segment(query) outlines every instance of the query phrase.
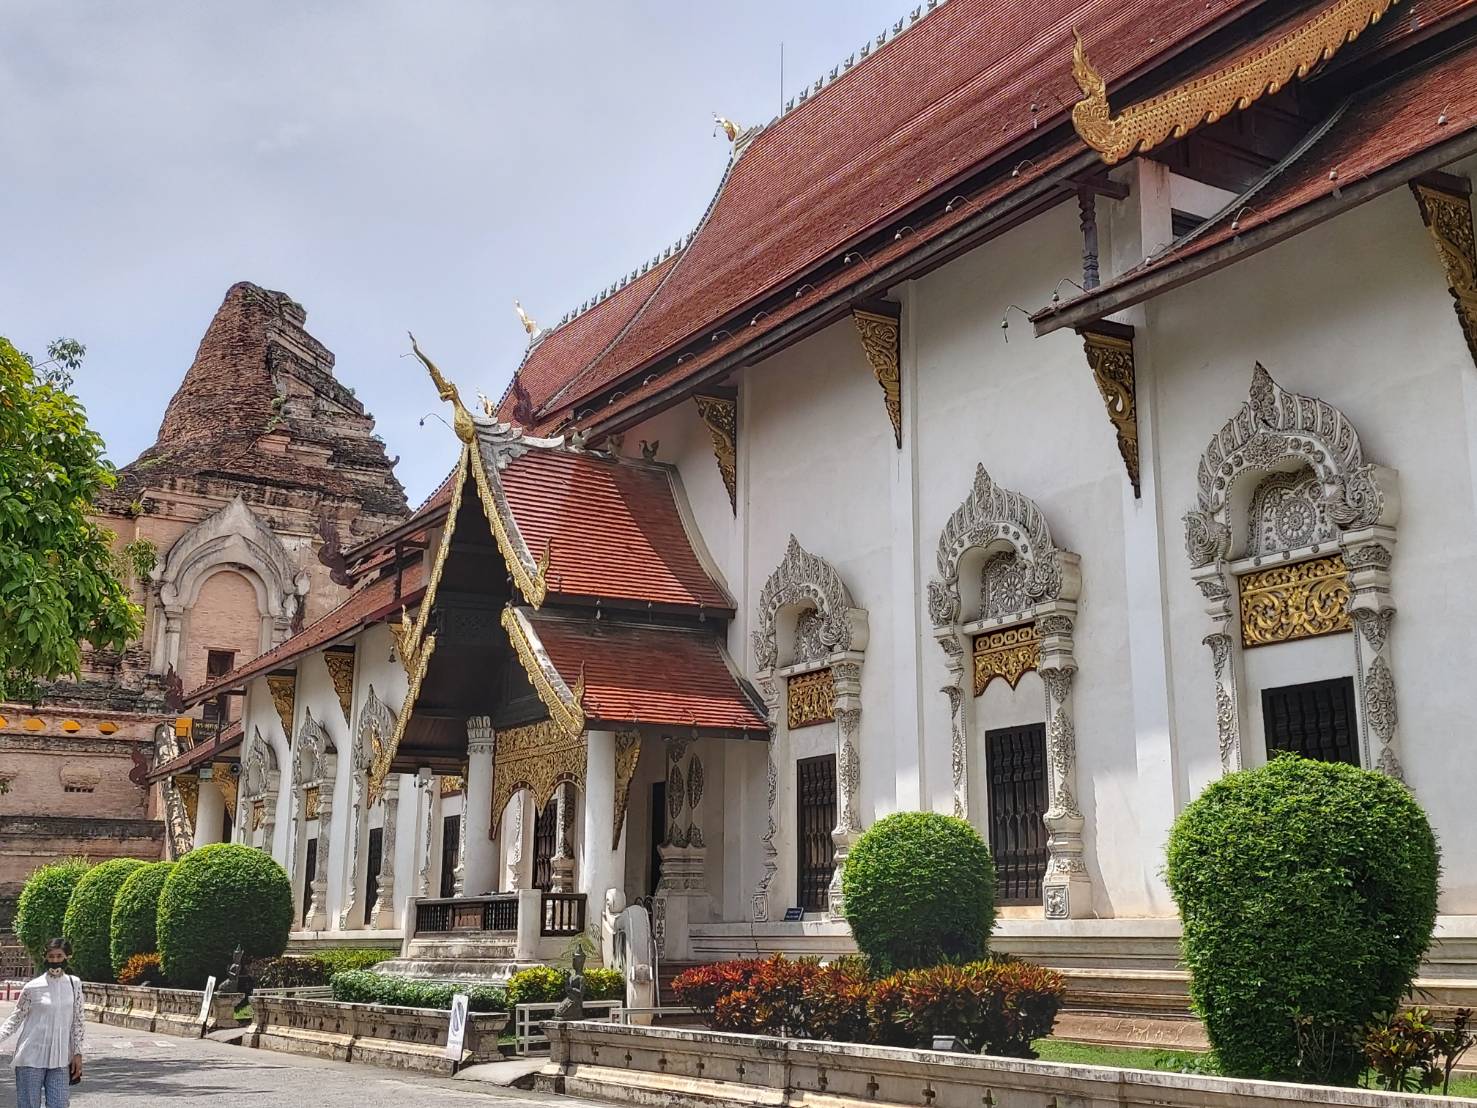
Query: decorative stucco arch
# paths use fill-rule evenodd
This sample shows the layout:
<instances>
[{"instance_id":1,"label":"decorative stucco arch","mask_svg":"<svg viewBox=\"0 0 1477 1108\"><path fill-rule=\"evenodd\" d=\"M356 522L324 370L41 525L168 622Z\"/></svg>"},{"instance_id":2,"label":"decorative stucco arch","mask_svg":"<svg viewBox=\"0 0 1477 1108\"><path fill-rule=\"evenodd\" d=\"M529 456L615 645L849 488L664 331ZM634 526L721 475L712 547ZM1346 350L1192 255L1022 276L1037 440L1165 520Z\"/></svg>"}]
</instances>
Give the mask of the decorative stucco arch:
<instances>
[{"instance_id":1,"label":"decorative stucco arch","mask_svg":"<svg viewBox=\"0 0 1477 1108\"><path fill-rule=\"evenodd\" d=\"M331 837L334 784L336 777L336 748L326 727L313 717L310 709L305 709L303 721L293 739L294 839L293 854L294 891L300 889L306 861L306 824L316 819L318 823L318 845L314 874L309 893L309 903L303 926L306 930L319 931L328 929L326 897L331 854Z\"/></svg>"},{"instance_id":2,"label":"decorative stucco arch","mask_svg":"<svg viewBox=\"0 0 1477 1108\"><path fill-rule=\"evenodd\" d=\"M1071 692L1075 675L1074 630L1081 585L1079 556L1055 546L1045 517L1031 498L996 485L982 464L977 466L971 491L942 528L937 551L938 578L929 584L929 613L951 677L942 690L950 700L954 814L968 818L968 697L974 694L975 640L1000 640L1014 658L1011 672L1036 668L1046 690L1045 719L1050 805L1046 815L1048 860L1043 885L1044 910L1047 918L1078 918L1091 912L1091 893L1083 856L1083 818L1075 793L1076 742ZM981 574L980 611L966 613L960 582L965 567L978 567Z\"/></svg>"},{"instance_id":3,"label":"decorative stucco arch","mask_svg":"<svg viewBox=\"0 0 1477 1108\"><path fill-rule=\"evenodd\" d=\"M350 856L346 874L347 885L338 921L340 930L350 930L359 890L365 884L360 870L365 863L364 842L369 836L370 803L368 793L371 768L394 732L397 714L391 706L380 700L371 683L360 708L351 745ZM380 798L384 806L380 870L376 881L375 912L371 926L393 926L395 824L398 817L400 775L391 773L386 779Z\"/></svg>"},{"instance_id":4,"label":"decorative stucco arch","mask_svg":"<svg viewBox=\"0 0 1477 1108\"><path fill-rule=\"evenodd\" d=\"M770 897L780 893L772 884L783 863L775 840L781 833L778 801L793 772L788 759L789 714L781 694L790 694L789 682L806 676L828 674L832 693L832 716L837 724L837 824L832 836L836 846L835 867L829 891L830 914L841 915L841 878L846 855L862 829L859 811L860 761L858 746L861 713L860 678L869 633L866 610L856 607L837 570L824 559L805 550L791 534L784 558L768 579L760 593L752 637L756 682L769 711L768 828L763 838L766 853L765 871L752 899L755 920L770 919Z\"/></svg>"},{"instance_id":5,"label":"decorative stucco arch","mask_svg":"<svg viewBox=\"0 0 1477 1108\"><path fill-rule=\"evenodd\" d=\"M161 619L157 619L151 671L161 674L180 667L180 641L185 614L193 604L207 578L226 568L244 575L257 591L261 625L259 648L264 652L286 638L309 587L309 574L296 568L280 540L247 506L239 495L223 508L194 526L178 538L152 575Z\"/></svg>"},{"instance_id":6,"label":"decorative stucco arch","mask_svg":"<svg viewBox=\"0 0 1477 1108\"><path fill-rule=\"evenodd\" d=\"M1284 575L1321 574L1323 587L1313 600L1352 622L1363 762L1398 778L1402 775L1395 748L1397 717L1394 680L1389 661L1389 629L1396 610L1390 595L1390 574L1399 510L1398 473L1366 461L1357 431L1341 411L1321 399L1285 390L1257 363L1247 399L1211 439L1199 462L1197 506L1183 517L1192 577L1206 601L1213 628L1203 641L1211 650L1215 687L1218 747L1224 772L1242 768L1240 685L1243 647L1249 637L1281 642L1249 624L1241 596L1275 565ZM1288 639L1302 637L1295 624L1307 629L1309 613L1286 610ZM1306 605L1314 590L1298 589Z\"/></svg>"},{"instance_id":7,"label":"decorative stucco arch","mask_svg":"<svg viewBox=\"0 0 1477 1108\"><path fill-rule=\"evenodd\" d=\"M247 844L272 853L280 777L279 762L274 747L261 733L259 728L254 727L242 760L242 774L235 825L238 837Z\"/></svg>"}]
</instances>

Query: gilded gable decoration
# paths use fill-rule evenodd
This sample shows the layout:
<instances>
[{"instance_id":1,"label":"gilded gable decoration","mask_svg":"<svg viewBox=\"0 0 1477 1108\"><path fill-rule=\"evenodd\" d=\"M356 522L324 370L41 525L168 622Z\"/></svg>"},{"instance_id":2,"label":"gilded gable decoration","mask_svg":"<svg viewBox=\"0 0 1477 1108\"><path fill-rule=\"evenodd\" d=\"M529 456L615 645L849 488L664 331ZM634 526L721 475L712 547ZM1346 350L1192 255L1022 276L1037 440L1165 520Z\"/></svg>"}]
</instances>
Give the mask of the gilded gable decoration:
<instances>
[{"instance_id":1,"label":"gilded gable decoration","mask_svg":"<svg viewBox=\"0 0 1477 1108\"><path fill-rule=\"evenodd\" d=\"M528 620L516 607L504 608L501 624L507 633L530 683L549 712L551 721L572 739L583 735L586 720L582 705L584 686L583 671L574 688L570 689L539 642Z\"/></svg>"},{"instance_id":2,"label":"gilded gable decoration","mask_svg":"<svg viewBox=\"0 0 1477 1108\"><path fill-rule=\"evenodd\" d=\"M1477 241L1474 237L1473 218L1469 196L1455 187L1443 188L1429 181L1417 181L1410 183L1422 217L1440 256L1457 317L1473 360L1477 365Z\"/></svg>"},{"instance_id":3,"label":"gilded gable decoration","mask_svg":"<svg viewBox=\"0 0 1477 1108\"><path fill-rule=\"evenodd\" d=\"M233 820L237 818L238 792L238 779L231 771L231 766L226 763L214 763L211 779L221 793L226 812L228 812Z\"/></svg>"},{"instance_id":4,"label":"gilded gable decoration","mask_svg":"<svg viewBox=\"0 0 1477 1108\"><path fill-rule=\"evenodd\" d=\"M1136 408L1133 328L1101 320L1092 326L1081 330L1089 366L1106 407L1109 420L1114 429L1120 454L1136 498L1140 495L1140 465Z\"/></svg>"},{"instance_id":5,"label":"gilded gable decoration","mask_svg":"<svg viewBox=\"0 0 1477 1108\"><path fill-rule=\"evenodd\" d=\"M428 637L427 633L443 573L450 553L470 456L466 449L460 454L456 471L452 479L451 494L448 511L423 595L415 617L410 619L403 608L400 622L389 625L396 642L396 651L408 676L418 668L420 654ZM409 701L402 710L402 715L408 714L410 706Z\"/></svg>"},{"instance_id":6,"label":"gilded gable decoration","mask_svg":"<svg viewBox=\"0 0 1477 1108\"><path fill-rule=\"evenodd\" d=\"M938 576L929 583L929 610L938 643L945 654L949 680L941 690L950 700L952 785L955 816L969 818L970 731L979 728L974 701L998 677L1015 689L1025 671L1037 670L1044 686L1051 804L1043 819L1048 830L1048 861L1041 891L1046 918L1077 918L1091 914L1091 890L1083 857L1084 818L1075 797L1076 733L1071 700L1075 674L1074 630L1081 585L1079 556L1055 546L1045 516L1030 497L998 486L980 463L967 498L949 517L940 535L937 552ZM979 567L978 609L966 611L960 575Z\"/></svg>"},{"instance_id":7,"label":"gilded gable decoration","mask_svg":"<svg viewBox=\"0 0 1477 1108\"><path fill-rule=\"evenodd\" d=\"M267 680L269 692L275 708L280 718L284 734L291 742L293 735L293 724L295 704L296 676L295 675L268 675Z\"/></svg>"},{"instance_id":8,"label":"gilded gable decoration","mask_svg":"<svg viewBox=\"0 0 1477 1108\"><path fill-rule=\"evenodd\" d=\"M1245 109L1265 95L1275 94L1291 80L1304 78L1314 68L1383 17L1398 0L1338 0L1298 26L1251 53L1241 56L1219 69L1124 109L1115 117L1111 112L1105 82L1087 59L1080 33L1074 35L1073 76L1084 95L1071 112L1079 136L1111 165L1139 151L1148 151L1167 139L1180 138L1203 123L1212 123L1233 111Z\"/></svg>"},{"instance_id":9,"label":"gilded gable decoration","mask_svg":"<svg viewBox=\"0 0 1477 1108\"><path fill-rule=\"evenodd\" d=\"M330 650L325 652L323 657L342 711L346 726L350 723L352 716L352 701L353 679L357 652L351 650Z\"/></svg>"},{"instance_id":10,"label":"gilded gable decoration","mask_svg":"<svg viewBox=\"0 0 1477 1108\"><path fill-rule=\"evenodd\" d=\"M394 725L389 737L372 761L367 791L369 805L377 803L383 794L393 760L411 716L430 662L435 650L437 638L435 634L427 634L408 669L408 687L401 711L394 719Z\"/></svg>"},{"instance_id":11,"label":"gilded gable decoration","mask_svg":"<svg viewBox=\"0 0 1477 1108\"><path fill-rule=\"evenodd\" d=\"M1362 736L1361 763L1399 778L1402 772L1395 749L1396 719L1380 709L1394 699L1389 632L1394 613L1390 574L1399 508L1398 474L1366 460L1359 435L1345 415L1326 401L1285 390L1257 363L1247 399L1211 439L1199 462L1197 507L1184 516L1191 578L1204 600L1211 627L1202 640L1211 653L1217 745L1224 773L1242 769L1241 692L1244 650L1354 629L1352 667L1363 720L1371 721Z\"/></svg>"},{"instance_id":12,"label":"gilded gable decoration","mask_svg":"<svg viewBox=\"0 0 1477 1108\"><path fill-rule=\"evenodd\" d=\"M733 511L736 516L737 400L735 396L708 394L697 394L694 399L699 414L711 436L716 461Z\"/></svg>"},{"instance_id":13,"label":"gilded gable decoration","mask_svg":"<svg viewBox=\"0 0 1477 1108\"><path fill-rule=\"evenodd\" d=\"M865 354L884 395L884 404L894 431L896 447L902 447L902 409L900 375L901 332L900 305L887 301L880 301L853 308L852 315L860 336Z\"/></svg>"},{"instance_id":14,"label":"gilded gable decoration","mask_svg":"<svg viewBox=\"0 0 1477 1108\"><path fill-rule=\"evenodd\" d=\"M496 731L492 812L503 813L511 797L521 789L529 789L537 809L543 809L560 784L570 782L582 789L586 786L587 744L582 732L570 736L561 725L551 719L542 722Z\"/></svg>"},{"instance_id":15,"label":"gilded gable decoration","mask_svg":"<svg viewBox=\"0 0 1477 1108\"><path fill-rule=\"evenodd\" d=\"M192 774L181 774L172 778L181 798L189 828L193 830L197 823L199 784L198 778Z\"/></svg>"},{"instance_id":16,"label":"gilded gable decoration","mask_svg":"<svg viewBox=\"0 0 1477 1108\"><path fill-rule=\"evenodd\" d=\"M791 677L787 681L787 722L790 729L803 728L833 721L835 717L836 691L833 670L828 667Z\"/></svg>"}]
</instances>

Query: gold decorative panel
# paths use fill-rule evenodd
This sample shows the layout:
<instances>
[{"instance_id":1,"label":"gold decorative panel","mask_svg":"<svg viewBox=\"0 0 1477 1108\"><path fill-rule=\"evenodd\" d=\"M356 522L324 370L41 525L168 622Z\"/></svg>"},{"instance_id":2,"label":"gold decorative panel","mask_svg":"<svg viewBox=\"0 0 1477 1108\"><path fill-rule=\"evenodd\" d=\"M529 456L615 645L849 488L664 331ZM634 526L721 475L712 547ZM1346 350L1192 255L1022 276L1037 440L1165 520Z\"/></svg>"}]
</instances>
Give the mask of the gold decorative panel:
<instances>
[{"instance_id":1,"label":"gold decorative panel","mask_svg":"<svg viewBox=\"0 0 1477 1108\"><path fill-rule=\"evenodd\" d=\"M902 446L901 422L900 359L901 333L900 317L896 309L876 310L854 308L852 314L863 344L864 352L884 393L884 403L894 431L896 446Z\"/></svg>"},{"instance_id":2,"label":"gold decorative panel","mask_svg":"<svg viewBox=\"0 0 1477 1108\"><path fill-rule=\"evenodd\" d=\"M307 822L318 819L320 811L320 794L317 786L310 786L304 789L304 817Z\"/></svg>"},{"instance_id":3,"label":"gold decorative panel","mask_svg":"<svg viewBox=\"0 0 1477 1108\"><path fill-rule=\"evenodd\" d=\"M1139 448L1137 435L1133 331L1130 327L1100 323L1096 329L1082 331L1088 363L1105 404L1108 416L1114 428L1120 453L1136 497L1140 494Z\"/></svg>"},{"instance_id":4,"label":"gold decorative panel","mask_svg":"<svg viewBox=\"0 0 1477 1108\"><path fill-rule=\"evenodd\" d=\"M694 398L699 414L710 434L716 459L733 512L736 514L736 457L737 435L737 401L731 397L695 394Z\"/></svg>"},{"instance_id":5,"label":"gold decorative panel","mask_svg":"<svg viewBox=\"0 0 1477 1108\"><path fill-rule=\"evenodd\" d=\"M255 831L260 829L265 825L266 819L266 805L264 800L258 799L252 803L251 815L250 830Z\"/></svg>"},{"instance_id":6,"label":"gold decorative panel","mask_svg":"<svg viewBox=\"0 0 1477 1108\"><path fill-rule=\"evenodd\" d=\"M1282 565L1245 574L1239 580L1243 646L1248 648L1345 631L1353 627L1347 604L1350 593L1345 562L1341 554L1289 565Z\"/></svg>"},{"instance_id":7,"label":"gold decorative panel","mask_svg":"<svg viewBox=\"0 0 1477 1108\"><path fill-rule=\"evenodd\" d=\"M352 692L356 655L354 651L331 650L324 653L323 657L339 702L346 725L352 720Z\"/></svg>"},{"instance_id":8,"label":"gold decorative panel","mask_svg":"<svg viewBox=\"0 0 1477 1108\"><path fill-rule=\"evenodd\" d=\"M1475 236L1470 198L1460 192L1439 188L1425 182L1412 182L1411 186L1419 206L1421 214L1440 256L1457 316L1473 359L1477 364L1477 240Z\"/></svg>"},{"instance_id":9,"label":"gold decorative panel","mask_svg":"<svg viewBox=\"0 0 1477 1108\"><path fill-rule=\"evenodd\" d=\"M497 731L495 735L494 778L492 810L495 819L500 819L509 800L520 789L528 789L540 809L548 802L559 784L568 781L583 789L585 784L588 750L583 732L570 737L559 723L547 720L529 725Z\"/></svg>"},{"instance_id":10,"label":"gold decorative panel","mask_svg":"<svg viewBox=\"0 0 1477 1108\"><path fill-rule=\"evenodd\" d=\"M293 722L295 703L296 675L268 675L267 681L270 694L282 724L284 735L291 741L293 737Z\"/></svg>"},{"instance_id":11,"label":"gold decorative panel","mask_svg":"<svg viewBox=\"0 0 1477 1108\"><path fill-rule=\"evenodd\" d=\"M216 784L222 796L226 811L234 822L237 817L238 777L232 774L230 765L226 763L215 763L212 769L212 779Z\"/></svg>"},{"instance_id":12,"label":"gold decorative panel","mask_svg":"<svg viewBox=\"0 0 1477 1108\"><path fill-rule=\"evenodd\" d=\"M195 826L197 818L199 782L197 777L192 774L173 777L175 786L182 800L192 830Z\"/></svg>"},{"instance_id":13,"label":"gold decorative panel","mask_svg":"<svg viewBox=\"0 0 1477 1108\"><path fill-rule=\"evenodd\" d=\"M1072 73L1085 97L1073 107L1073 123L1082 139L1101 154L1105 163L1113 164L1140 150L1147 151L1169 138L1180 138L1203 123L1212 123L1234 111L1245 109L1264 95L1276 93L1292 79L1302 78L1383 16L1397 0L1338 0L1276 39L1214 71L1127 108L1113 117L1107 96L1106 83L1086 58L1080 34L1076 37Z\"/></svg>"},{"instance_id":14,"label":"gold decorative panel","mask_svg":"<svg viewBox=\"0 0 1477 1108\"><path fill-rule=\"evenodd\" d=\"M980 695L992 680L1003 677L1013 690L1025 672L1039 668L1040 650L1038 635L1034 624L1023 624L991 631L975 636L973 648L973 689L976 696Z\"/></svg>"},{"instance_id":15,"label":"gold decorative panel","mask_svg":"<svg viewBox=\"0 0 1477 1108\"><path fill-rule=\"evenodd\" d=\"M787 719L790 730L828 722L834 719L836 695L833 672L830 668L791 677L787 682Z\"/></svg>"}]
</instances>

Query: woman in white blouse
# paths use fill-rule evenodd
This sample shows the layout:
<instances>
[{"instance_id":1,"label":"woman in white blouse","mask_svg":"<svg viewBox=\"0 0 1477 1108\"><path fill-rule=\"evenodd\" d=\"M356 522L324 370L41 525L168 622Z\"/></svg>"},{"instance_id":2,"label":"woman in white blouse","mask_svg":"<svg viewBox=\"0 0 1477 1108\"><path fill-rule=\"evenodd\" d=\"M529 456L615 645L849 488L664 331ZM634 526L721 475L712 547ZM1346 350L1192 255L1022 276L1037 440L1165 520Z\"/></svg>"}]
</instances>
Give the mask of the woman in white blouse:
<instances>
[{"instance_id":1,"label":"woman in white blouse","mask_svg":"<svg viewBox=\"0 0 1477 1108\"><path fill-rule=\"evenodd\" d=\"M72 947L65 939L52 939L45 950L46 972L25 984L13 1013L0 1027L0 1043L20 1032L14 1058L18 1108L42 1108L44 1095L45 1108L67 1108L70 1100L70 1083L81 1079L84 1018L82 986L78 978L65 973Z\"/></svg>"}]
</instances>

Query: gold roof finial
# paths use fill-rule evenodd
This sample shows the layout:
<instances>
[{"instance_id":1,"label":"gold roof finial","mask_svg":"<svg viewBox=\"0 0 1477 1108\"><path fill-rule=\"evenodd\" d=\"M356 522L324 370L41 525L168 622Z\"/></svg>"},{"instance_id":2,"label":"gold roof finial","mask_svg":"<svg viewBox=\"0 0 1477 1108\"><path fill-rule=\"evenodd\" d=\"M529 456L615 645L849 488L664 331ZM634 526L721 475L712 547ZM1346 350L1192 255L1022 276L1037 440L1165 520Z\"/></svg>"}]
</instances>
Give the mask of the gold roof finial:
<instances>
[{"instance_id":1,"label":"gold roof finial","mask_svg":"<svg viewBox=\"0 0 1477 1108\"><path fill-rule=\"evenodd\" d=\"M715 113L713 117L715 125L722 129L731 143L737 140L743 129L740 125L730 120Z\"/></svg>"},{"instance_id":2,"label":"gold roof finial","mask_svg":"<svg viewBox=\"0 0 1477 1108\"><path fill-rule=\"evenodd\" d=\"M540 329L535 321L530 318L522 307L519 301L516 298L513 303L518 316L526 333L531 336L537 334Z\"/></svg>"},{"instance_id":3,"label":"gold roof finial","mask_svg":"<svg viewBox=\"0 0 1477 1108\"><path fill-rule=\"evenodd\" d=\"M473 443L476 434L471 415L463 405L456 386L447 379L433 362L420 349L412 332L407 332L411 340L413 352L426 368L437 388L440 398L451 403L454 409L453 429L459 439L465 443Z\"/></svg>"}]
</instances>

